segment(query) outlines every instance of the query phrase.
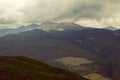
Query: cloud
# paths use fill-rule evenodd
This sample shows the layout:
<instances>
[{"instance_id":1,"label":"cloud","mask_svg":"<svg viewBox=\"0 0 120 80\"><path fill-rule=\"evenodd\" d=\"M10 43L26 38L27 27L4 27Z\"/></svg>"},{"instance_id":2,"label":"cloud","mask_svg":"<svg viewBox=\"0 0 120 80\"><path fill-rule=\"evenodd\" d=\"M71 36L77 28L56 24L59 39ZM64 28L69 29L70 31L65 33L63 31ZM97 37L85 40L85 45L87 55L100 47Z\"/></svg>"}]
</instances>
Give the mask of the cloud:
<instances>
[{"instance_id":1,"label":"cloud","mask_svg":"<svg viewBox=\"0 0 120 80\"><path fill-rule=\"evenodd\" d=\"M11 19L9 20L5 20L5 18L0 18L0 24L11 24L16 22L16 21Z\"/></svg>"},{"instance_id":2,"label":"cloud","mask_svg":"<svg viewBox=\"0 0 120 80\"><path fill-rule=\"evenodd\" d=\"M49 21L53 20L66 19L71 18L75 19L84 18L93 18L97 17L96 18L101 17L98 15L102 8L102 5L97 2L96 3L95 5L93 1L95 0L91 0L91 2L88 0L83 0L85 1L79 0L36 0L36 3L32 3L24 7L22 11L23 11L25 19L28 19L25 21L31 21L29 22L36 21Z\"/></svg>"},{"instance_id":3,"label":"cloud","mask_svg":"<svg viewBox=\"0 0 120 80\"><path fill-rule=\"evenodd\" d=\"M99 24L102 26L107 25L120 25L117 20L118 20L119 16L118 18L120 10L118 9L120 6L120 1L118 0L98 0L100 1L96 0L35 0L28 5L23 8L24 18L25 22L39 22L50 21L54 21L58 20L57 21L61 20L70 19L71 21L86 20L92 22L94 21L98 23L95 24ZM111 24L111 23L110 19L114 19L112 21L113 24ZM101 25L102 23L103 25Z\"/></svg>"},{"instance_id":4,"label":"cloud","mask_svg":"<svg viewBox=\"0 0 120 80\"><path fill-rule=\"evenodd\" d=\"M0 0L0 24L6 24L23 23L31 23L38 22L55 21L63 21L68 20L76 22L81 22L78 24L85 24L87 25L92 24L89 26L98 26L113 25L120 26L119 20L120 16L119 14L120 12L120 8L119 10L120 5L120 1L118 0L82 0L9 0ZM92 25L95 24L97 25Z\"/></svg>"}]
</instances>

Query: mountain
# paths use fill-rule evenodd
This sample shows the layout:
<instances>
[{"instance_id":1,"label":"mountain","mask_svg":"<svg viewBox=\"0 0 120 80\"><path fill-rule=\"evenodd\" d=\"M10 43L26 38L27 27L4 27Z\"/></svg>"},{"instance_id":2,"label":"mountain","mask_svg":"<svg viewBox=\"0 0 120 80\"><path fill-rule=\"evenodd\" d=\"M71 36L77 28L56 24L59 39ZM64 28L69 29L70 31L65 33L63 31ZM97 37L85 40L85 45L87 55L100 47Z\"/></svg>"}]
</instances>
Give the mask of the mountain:
<instances>
[{"instance_id":1,"label":"mountain","mask_svg":"<svg viewBox=\"0 0 120 80\"><path fill-rule=\"evenodd\" d=\"M27 31L30 31L36 29L40 29L49 31L50 30L58 31L69 30L80 30L86 28L84 27L71 22L65 22L57 23L49 22L45 22L47 23L37 24L33 23L29 25L25 26L20 26L16 28L11 29L13 28L4 29L0 29L0 37L11 34L15 34Z\"/></svg>"},{"instance_id":2,"label":"mountain","mask_svg":"<svg viewBox=\"0 0 120 80\"><path fill-rule=\"evenodd\" d=\"M31 24L27 26L21 26L17 28L13 28L12 30L12 28L4 29L0 29L0 37L11 34L15 34L26 31L30 31L35 29L39 27L39 25L37 24Z\"/></svg>"},{"instance_id":3,"label":"mountain","mask_svg":"<svg viewBox=\"0 0 120 80\"><path fill-rule=\"evenodd\" d=\"M12 35L8 35L0 38L0 55L3 56L28 56L47 63L52 63L58 59L66 57L73 57L84 58L85 60L89 60L93 62L91 63L85 63L84 65L88 65L89 68L88 68L85 66L83 67L87 68L85 70L81 69L81 68L77 70L80 71L78 74L81 75L87 75L91 73L97 73L102 75L107 76L105 71L107 67L105 67L106 63L104 65L105 60L99 56L95 54L93 54L80 48L80 47L70 43L67 43L63 41L55 39L54 40L52 36L51 38L51 32L47 32L42 30L33 30L31 31L25 32L17 34ZM85 72L83 74L81 71L82 70Z\"/></svg>"},{"instance_id":4,"label":"mountain","mask_svg":"<svg viewBox=\"0 0 120 80\"><path fill-rule=\"evenodd\" d=\"M118 80L120 79L119 74L120 76L120 68L119 70L120 64L119 65L120 59L119 60L120 53L120 37L116 31L114 31L103 29L89 28L85 28L87 29L75 30L53 31L46 31L48 32L38 29L40 30L35 30L23 32L18 34L10 35L5 36L0 38L0 55L3 56L5 55L10 56L10 55L14 56L19 55L24 56L28 56L37 59L41 61L41 60L57 67L58 67L72 71L80 75L90 77L94 75L97 75L98 77L105 78L110 78L113 80ZM77 63L72 64L68 64L71 59Z\"/></svg>"},{"instance_id":5,"label":"mountain","mask_svg":"<svg viewBox=\"0 0 120 80\"><path fill-rule=\"evenodd\" d=\"M0 57L0 80L88 80L86 79L81 77L73 73L66 70L61 69L57 68L54 67L43 63L36 60L30 59L32 58L22 57L23 56L19 57L9 57L5 56L7 57L3 56L5 57Z\"/></svg>"},{"instance_id":6,"label":"mountain","mask_svg":"<svg viewBox=\"0 0 120 80\"><path fill-rule=\"evenodd\" d=\"M114 33L116 32L112 31L103 29L99 29L91 28L89 29L79 30L75 31L75 30L62 31L56 32L54 32L50 35L55 39L60 40L71 43L80 47L81 48L93 53L96 53L97 55L106 56L104 55L108 53L105 52L102 52L102 49L109 47L108 48L111 46L112 47L120 47L116 45L119 45L119 36Z\"/></svg>"},{"instance_id":7,"label":"mountain","mask_svg":"<svg viewBox=\"0 0 120 80\"><path fill-rule=\"evenodd\" d=\"M12 34L19 33L13 29L0 29L0 37L10 34Z\"/></svg>"},{"instance_id":8,"label":"mountain","mask_svg":"<svg viewBox=\"0 0 120 80\"><path fill-rule=\"evenodd\" d=\"M119 71L120 71L119 67L120 67L119 63L120 61L119 57L117 56L120 56L120 37L119 33L116 33L116 31L113 31L104 29L88 28L89 29L79 30L70 30L55 32L54 31L51 35L54 39L61 40L65 42L73 44L93 54L95 54L99 56L100 56L105 59L105 61L106 65L105 65L107 68L105 72L107 72L107 73L112 79L113 80L118 80L120 79L119 75L120 75Z\"/></svg>"},{"instance_id":9,"label":"mountain","mask_svg":"<svg viewBox=\"0 0 120 80\"><path fill-rule=\"evenodd\" d=\"M15 30L19 32L30 31L35 29L39 27L41 25L37 24L34 23L26 26L21 26L15 29Z\"/></svg>"},{"instance_id":10,"label":"mountain","mask_svg":"<svg viewBox=\"0 0 120 80\"><path fill-rule=\"evenodd\" d=\"M115 33L115 34L119 36L120 36L120 29L117 30L113 32Z\"/></svg>"},{"instance_id":11,"label":"mountain","mask_svg":"<svg viewBox=\"0 0 120 80\"><path fill-rule=\"evenodd\" d=\"M106 26L108 27L104 27L104 29L110 30L114 30L112 31L117 30L117 28L112 26Z\"/></svg>"},{"instance_id":12,"label":"mountain","mask_svg":"<svg viewBox=\"0 0 120 80\"><path fill-rule=\"evenodd\" d=\"M48 22L47 23L43 23L40 27L40 29L47 30L61 31L68 30L80 30L86 28L84 27L79 25L72 22L62 22L58 23Z\"/></svg>"},{"instance_id":13,"label":"mountain","mask_svg":"<svg viewBox=\"0 0 120 80\"><path fill-rule=\"evenodd\" d=\"M58 57L59 58L61 57L74 55L75 56L80 56L82 57L86 55L91 55L90 53L82 49L81 49L73 44L66 43L62 41L51 38L49 36L48 37L49 33L42 30L35 30L31 31L25 32L18 34L11 35L5 36L0 38L0 48L1 46L0 53L1 51L0 55L31 55L31 57L38 57L38 59L42 59L45 60L53 59ZM49 59L45 59L47 58L45 57L49 57ZM5 48L6 50L6 51L4 50ZM12 53L13 52L15 53Z\"/></svg>"}]
</instances>

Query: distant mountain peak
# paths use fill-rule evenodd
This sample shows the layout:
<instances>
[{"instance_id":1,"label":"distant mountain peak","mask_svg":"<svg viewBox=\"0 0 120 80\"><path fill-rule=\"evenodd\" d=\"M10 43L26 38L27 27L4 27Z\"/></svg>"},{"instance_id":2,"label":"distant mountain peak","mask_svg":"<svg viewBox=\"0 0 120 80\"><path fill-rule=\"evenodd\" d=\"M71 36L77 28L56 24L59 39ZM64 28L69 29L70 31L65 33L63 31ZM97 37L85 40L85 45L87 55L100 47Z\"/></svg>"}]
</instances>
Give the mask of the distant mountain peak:
<instances>
[{"instance_id":1,"label":"distant mountain peak","mask_svg":"<svg viewBox=\"0 0 120 80\"><path fill-rule=\"evenodd\" d=\"M28 28L30 26L35 27L39 26L39 24L33 23L29 25L28 24Z\"/></svg>"},{"instance_id":2,"label":"distant mountain peak","mask_svg":"<svg viewBox=\"0 0 120 80\"><path fill-rule=\"evenodd\" d=\"M40 27L41 29L46 30L53 30L58 31L71 30L79 30L84 28L84 27L72 22L57 22L59 23L51 22L45 22L47 23L43 23Z\"/></svg>"},{"instance_id":3,"label":"distant mountain peak","mask_svg":"<svg viewBox=\"0 0 120 80\"><path fill-rule=\"evenodd\" d=\"M106 26L108 27L104 27L104 29L113 30L117 30L117 28L112 26Z\"/></svg>"}]
</instances>

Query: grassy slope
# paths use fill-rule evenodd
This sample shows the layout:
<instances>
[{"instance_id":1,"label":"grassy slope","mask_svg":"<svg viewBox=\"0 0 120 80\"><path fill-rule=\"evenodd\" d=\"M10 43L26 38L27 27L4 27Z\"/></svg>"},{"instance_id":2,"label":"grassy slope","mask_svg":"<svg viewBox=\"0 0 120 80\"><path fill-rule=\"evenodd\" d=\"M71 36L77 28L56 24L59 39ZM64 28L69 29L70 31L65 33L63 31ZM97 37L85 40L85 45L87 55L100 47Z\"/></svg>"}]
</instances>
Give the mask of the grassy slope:
<instances>
[{"instance_id":1,"label":"grassy slope","mask_svg":"<svg viewBox=\"0 0 120 80\"><path fill-rule=\"evenodd\" d=\"M0 80L87 80L85 79L80 77L75 74L72 73L68 71L56 68L43 63L37 61L26 57L0 57Z\"/></svg>"},{"instance_id":2,"label":"grassy slope","mask_svg":"<svg viewBox=\"0 0 120 80\"><path fill-rule=\"evenodd\" d=\"M102 76L102 75L97 73L97 70L99 70L97 66L91 61L84 58L74 57L63 57L65 58L61 58L56 60L52 62L51 63L51 64L57 66L55 67L60 67L60 68L68 70L81 75L84 76L85 76L89 79L94 80L111 80L109 79L104 76ZM103 71L102 69L101 71Z\"/></svg>"}]
</instances>

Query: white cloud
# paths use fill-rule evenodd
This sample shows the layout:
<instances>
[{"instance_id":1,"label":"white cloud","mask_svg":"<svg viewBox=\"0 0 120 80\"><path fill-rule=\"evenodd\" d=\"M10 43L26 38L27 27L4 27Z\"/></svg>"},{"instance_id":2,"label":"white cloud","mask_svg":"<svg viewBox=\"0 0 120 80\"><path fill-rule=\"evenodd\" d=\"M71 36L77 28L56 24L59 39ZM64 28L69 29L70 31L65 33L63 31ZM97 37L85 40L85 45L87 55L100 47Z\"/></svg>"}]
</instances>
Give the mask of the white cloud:
<instances>
[{"instance_id":1,"label":"white cloud","mask_svg":"<svg viewBox=\"0 0 120 80\"><path fill-rule=\"evenodd\" d=\"M99 27L103 26L110 25L120 26L120 22L119 24L120 18L120 14L119 16L120 11L119 6L120 8L120 1L118 0L82 0L0 0L0 24L12 24L23 23L36 22L53 21L59 20L62 21L68 20L76 22L80 24L86 25L89 26L94 26Z\"/></svg>"}]
</instances>

